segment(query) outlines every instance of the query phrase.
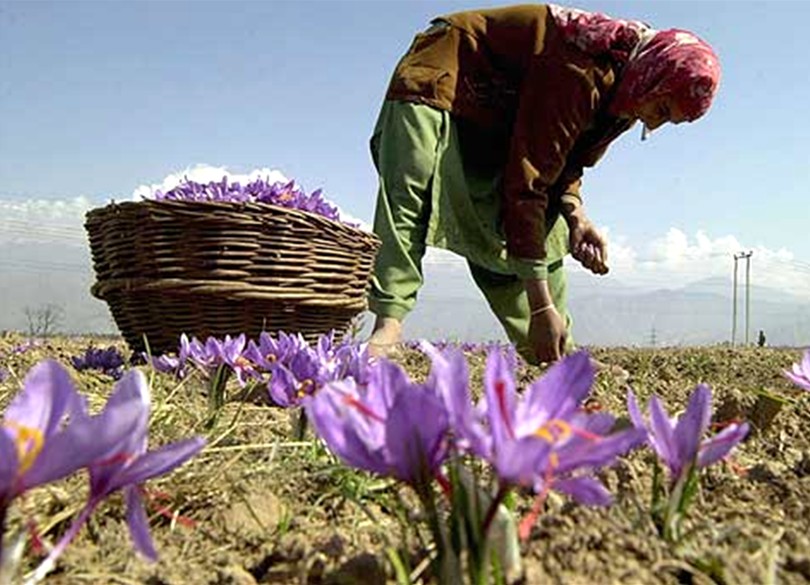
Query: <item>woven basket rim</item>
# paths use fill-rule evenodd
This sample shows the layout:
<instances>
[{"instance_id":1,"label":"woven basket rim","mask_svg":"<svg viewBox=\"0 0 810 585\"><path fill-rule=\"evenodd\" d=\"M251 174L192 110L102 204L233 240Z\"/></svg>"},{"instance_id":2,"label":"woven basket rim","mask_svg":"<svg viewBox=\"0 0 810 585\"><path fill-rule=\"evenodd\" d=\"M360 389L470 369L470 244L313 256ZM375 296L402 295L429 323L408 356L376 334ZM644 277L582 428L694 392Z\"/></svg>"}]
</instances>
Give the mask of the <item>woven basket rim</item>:
<instances>
[{"instance_id":1,"label":"woven basket rim","mask_svg":"<svg viewBox=\"0 0 810 585\"><path fill-rule=\"evenodd\" d=\"M115 209L129 210L139 207L148 207L172 209L202 209L207 208L215 210L220 209L226 211L271 212L318 223L324 223L330 226L344 231L349 234L362 235L377 242L381 242L378 236L374 233L340 221L335 221L317 213L261 202L196 201L180 200L156 200L146 199L139 201L112 201L105 205L90 209L85 215L86 222L90 222Z\"/></svg>"}]
</instances>

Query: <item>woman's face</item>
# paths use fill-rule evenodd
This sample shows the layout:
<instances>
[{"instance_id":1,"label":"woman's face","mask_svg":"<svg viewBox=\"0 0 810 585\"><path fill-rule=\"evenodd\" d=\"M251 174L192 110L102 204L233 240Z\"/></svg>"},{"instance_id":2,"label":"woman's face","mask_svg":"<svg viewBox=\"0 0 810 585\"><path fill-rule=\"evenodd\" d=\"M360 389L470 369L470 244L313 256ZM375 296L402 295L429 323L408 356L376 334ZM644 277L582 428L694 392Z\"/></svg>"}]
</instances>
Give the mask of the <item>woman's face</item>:
<instances>
[{"instance_id":1,"label":"woman's face","mask_svg":"<svg viewBox=\"0 0 810 585\"><path fill-rule=\"evenodd\" d=\"M653 130L659 127L666 122L671 122L676 124L689 120L683 112L676 100L669 96L658 96L646 101L637 107L634 113L636 117L642 121L648 130Z\"/></svg>"}]
</instances>

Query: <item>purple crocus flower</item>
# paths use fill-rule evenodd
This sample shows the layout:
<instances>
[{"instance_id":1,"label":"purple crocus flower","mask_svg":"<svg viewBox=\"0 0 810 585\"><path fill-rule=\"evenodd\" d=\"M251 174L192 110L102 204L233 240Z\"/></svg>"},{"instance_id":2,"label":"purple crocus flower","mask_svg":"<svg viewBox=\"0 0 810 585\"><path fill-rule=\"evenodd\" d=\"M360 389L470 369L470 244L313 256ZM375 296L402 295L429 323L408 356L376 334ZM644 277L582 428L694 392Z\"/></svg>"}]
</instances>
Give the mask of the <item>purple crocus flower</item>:
<instances>
[{"instance_id":1,"label":"purple crocus flower","mask_svg":"<svg viewBox=\"0 0 810 585\"><path fill-rule=\"evenodd\" d=\"M197 366L204 371L208 373L217 367L217 357L219 353L217 346L219 342L210 336L204 343L194 336L189 342L188 351L188 361Z\"/></svg>"},{"instance_id":2,"label":"purple crocus flower","mask_svg":"<svg viewBox=\"0 0 810 585\"><path fill-rule=\"evenodd\" d=\"M386 476L392 476L409 484L419 491L429 483L447 455L448 416L444 405L431 384L423 385L412 382L400 367L381 358L371 368L369 386L360 386L352 379L327 384L317 393L304 401L307 414L316 432L333 452L349 465Z\"/></svg>"},{"instance_id":3,"label":"purple crocus flower","mask_svg":"<svg viewBox=\"0 0 810 585\"><path fill-rule=\"evenodd\" d=\"M582 411L581 404L590 391L594 374L588 353L580 352L567 357L550 368L546 375L532 383L521 398L516 391L513 369L508 356L497 349L490 350L485 371L485 396L475 408L470 397L467 368L462 355L457 349L442 354L426 344L422 346L434 360L431 376L447 406L456 443L460 449L471 452L491 463L502 483L532 486L539 493L551 488L558 489L587 504L607 503L609 498L601 485L586 473L608 464L638 443L643 435L635 430L609 434L614 421L609 415L588 415Z\"/></svg>"},{"instance_id":4,"label":"purple crocus flower","mask_svg":"<svg viewBox=\"0 0 810 585\"><path fill-rule=\"evenodd\" d=\"M163 354L159 356L144 356L149 365L156 371L160 373L173 374L182 377L181 373L181 362L178 356L167 354Z\"/></svg>"},{"instance_id":5,"label":"purple crocus flower","mask_svg":"<svg viewBox=\"0 0 810 585\"><path fill-rule=\"evenodd\" d=\"M794 383L804 390L810 391L810 349L805 351L802 361L798 363L794 363L790 371L786 370L784 371L784 375Z\"/></svg>"},{"instance_id":6,"label":"purple crocus flower","mask_svg":"<svg viewBox=\"0 0 810 585\"><path fill-rule=\"evenodd\" d=\"M115 427L103 424L98 417L88 417L85 401L76 391L66 370L56 362L48 360L41 362L32 368L25 378L22 391L14 398L7 408L0 427L0 509L6 507L16 497L31 488L63 478L102 456L110 443L119 440L134 430L136 421L130 413L123 413L116 421Z\"/></svg>"},{"instance_id":7,"label":"purple crocus flower","mask_svg":"<svg viewBox=\"0 0 810 585\"><path fill-rule=\"evenodd\" d=\"M193 337L189 342L186 349L188 361L196 365L208 375L213 375L221 366L226 366L235 373L238 382L243 388L247 383L249 378L257 378L258 374L253 364L245 355L246 338L243 333L233 339L229 334L222 340L209 336L204 343Z\"/></svg>"},{"instance_id":8,"label":"purple crocus flower","mask_svg":"<svg viewBox=\"0 0 810 585\"><path fill-rule=\"evenodd\" d=\"M296 353L286 356L284 360L273 363L269 367L270 377L268 388L271 399L280 406L287 407L299 405L304 397L312 394L321 387L323 383L332 378L324 375L323 365L317 353L307 346Z\"/></svg>"},{"instance_id":9,"label":"purple crocus flower","mask_svg":"<svg viewBox=\"0 0 810 585\"><path fill-rule=\"evenodd\" d=\"M143 354L145 361L158 372L172 374L182 379L186 374L185 367L190 355L190 341L184 332L180 337L178 350L176 355L164 354L160 356L152 356L151 359L148 355Z\"/></svg>"},{"instance_id":10,"label":"purple crocus flower","mask_svg":"<svg viewBox=\"0 0 810 585\"><path fill-rule=\"evenodd\" d=\"M349 340L335 342L334 332L321 336L313 349L300 334L293 335L279 332L276 339L263 331L257 343L250 341L244 356L270 375L267 385L271 400L277 405L288 407L299 405L304 397L313 393L326 383L352 377L361 385L366 383L369 360L367 349Z\"/></svg>"},{"instance_id":11,"label":"purple crocus flower","mask_svg":"<svg viewBox=\"0 0 810 585\"><path fill-rule=\"evenodd\" d=\"M147 451L150 400L148 384L143 373L137 370L129 370L116 385L102 412L93 419L100 431L116 430L116 434L110 438L97 437L96 441L102 449L87 466L90 472L90 492L87 503L73 523L32 577L34 581L43 578L54 566L56 560L75 537L83 525L101 502L116 491L123 490L127 509L126 516L131 536L136 549L148 559L154 560L157 556L149 531L148 520L144 510L140 487L147 480L169 472L199 452L205 445L204 438L196 437L164 446L153 451Z\"/></svg>"},{"instance_id":12,"label":"purple crocus flower","mask_svg":"<svg viewBox=\"0 0 810 585\"><path fill-rule=\"evenodd\" d=\"M138 413L136 429L110 449L103 460L90 466L90 481L91 491L88 507L93 508L105 498L119 489L123 489L127 503L127 516L134 544L142 554L151 559L156 557L149 533L147 521L138 487L147 480L164 474L185 462L204 447L205 441L199 436L164 446L154 451L147 451L150 404L149 388L145 376L137 370L132 370L119 382L100 416L107 423L113 425L122 412L132 411Z\"/></svg>"},{"instance_id":13,"label":"purple crocus flower","mask_svg":"<svg viewBox=\"0 0 810 585\"><path fill-rule=\"evenodd\" d=\"M368 344L356 344L347 340L344 344L337 347L334 352L334 358L335 366L332 373L333 379L338 380L346 378L352 378L361 386L367 384L370 364L370 357L368 349Z\"/></svg>"},{"instance_id":14,"label":"purple crocus flower","mask_svg":"<svg viewBox=\"0 0 810 585\"><path fill-rule=\"evenodd\" d=\"M245 357L262 369L269 370L272 364L278 362L284 363L293 356L309 347L307 343L300 334L288 334L281 331L274 337L266 332L261 332L258 343L251 340L245 352Z\"/></svg>"},{"instance_id":15,"label":"purple crocus flower","mask_svg":"<svg viewBox=\"0 0 810 585\"><path fill-rule=\"evenodd\" d=\"M719 433L708 439L702 439L709 428L711 420L711 391L707 385L700 383L691 394L685 412L679 418L669 418L658 396L653 396L649 404L649 424L644 420L633 391L629 390L627 398L629 414L635 427L648 431L648 440L660 459L669 470L673 485L694 465L699 469L712 464L722 459L739 443L746 437L749 428L747 423L730 423Z\"/></svg>"},{"instance_id":16,"label":"purple crocus flower","mask_svg":"<svg viewBox=\"0 0 810 585\"><path fill-rule=\"evenodd\" d=\"M77 371L82 371L90 369L99 370L117 380L122 376L124 364L124 358L116 348L112 346L105 349L95 348L91 346L86 349L84 354L80 356L72 356L70 360L72 364Z\"/></svg>"},{"instance_id":17,"label":"purple crocus flower","mask_svg":"<svg viewBox=\"0 0 810 585\"><path fill-rule=\"evenodd\" d=\"M367 344L360 344L349 337L340 342L334 342L334 330L328 334L321 336L316 346L315 353L320 366L319 379L324 383L328 381L335 381L350 377L354 378L359 384L365 384L369 365L369 357Z\"/></svg>"},{"instance_id":18,"label":"purple crocus flower","mask_svg":"<svg viewBox=\"0 0 810 585\"><path fill-rule=\"evenodd\" d=\"M233 339L227 334L222 342L213 341L213 351L219 364L227 365L234 373L240 386L242 387L246 386L250 378L257 378L258 375L253 364L244 355L246 344L246 337L243 333ZM212 341L210 337L208 341Z\"/></svg>"},{"instance_id":19,"label":"purple crocus flower","mask_svg":"<svg viewBox=\"0 0 810 585\"><path fill-rule=\"evenodd\" d=\"M516 391L514 375L502 353L495 350L488 355L484 381L485 395L474 413L467 384L453 383L455 387L442 392L446 399L455 394L447 406L454 411L454 430L475 454L491 463L501 481L511 484L536 485L541 479L542 470L546 468L554 445L554 431L548 429L565 426L589 391L593 376L587 356L576 354L554 366L545 377L534 383L521 398ZM437 372L436 379L446 377Z\"/></svg>"}]
</instances>

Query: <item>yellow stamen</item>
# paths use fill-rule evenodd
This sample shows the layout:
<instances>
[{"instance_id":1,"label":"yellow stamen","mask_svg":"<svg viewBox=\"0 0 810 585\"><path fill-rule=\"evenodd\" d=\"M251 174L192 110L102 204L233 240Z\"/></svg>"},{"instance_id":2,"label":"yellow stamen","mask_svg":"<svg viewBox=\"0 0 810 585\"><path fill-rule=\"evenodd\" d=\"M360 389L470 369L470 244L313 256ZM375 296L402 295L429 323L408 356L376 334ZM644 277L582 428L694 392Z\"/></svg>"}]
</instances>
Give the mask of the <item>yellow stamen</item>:
<instances>
[{"instance_id":1,"label":"yellow stamen","mask_svg":"<svg viewBox=\"0 0 810 585\"><path fill-rule=\"evenodd\" d=\"M17 447L18 465L18 473L23 474L31 467L41 451L44 445L44 437L42 431L36 428L20 425L12 421L5 421L3 425L15 432L16 436L14 438Z\"/></svg>"},{"instance_id":2,"label":"yellow stamen","mask_svg":"<svg viewBox=\"0 0 810 585\"><path fill-rule=\"evenodd\" d=\"M551 444L563 441L569 438L573 432L571 426L565 421L558 419L552 419L540 427L534 434L540 438Z\"/></svg>"},{"instance_id":3,"label":"yellow stamen","mask_svg":"<svg viewBox=\"0 0 810 585\"><path fill-rule=\"evenodd\" d=\"M297 394L298 397L301 398L305 397L307 394L311 393L311 389L314 383L311 379L305 379L300 383Z\"/></svg>"},{"instance_id":4,"label":"yellow stamen","mask_svg":"<svg viewBox=\"0 0 810 585\"><path fill-rule=\"evenodd\" d=\"M235 361L236 365L247 369L252 369L253 365L252 362L243 356L239 356Z\"/></svg>"}]
</instances>

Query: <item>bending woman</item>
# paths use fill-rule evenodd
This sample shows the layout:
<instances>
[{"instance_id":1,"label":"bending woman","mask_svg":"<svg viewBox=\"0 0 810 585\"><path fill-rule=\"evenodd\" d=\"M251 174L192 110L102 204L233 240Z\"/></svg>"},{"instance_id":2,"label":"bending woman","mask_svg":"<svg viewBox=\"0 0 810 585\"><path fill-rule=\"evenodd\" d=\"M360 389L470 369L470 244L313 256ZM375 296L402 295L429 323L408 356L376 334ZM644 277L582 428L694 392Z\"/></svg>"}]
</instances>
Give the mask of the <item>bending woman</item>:
<instances>
[{"instance_id":1,"label":"bending woman","mask_svg":"<svg viewBox=\"0 0 810 585\"><path fill-rule=\"evenodd\" d=\"M371 141L372 156L380 178L374 226L383 243L376 262L369 305L377 317L370 341L372 354L385 354L400 341L403 319L413 307L423 282L422 261L427 245L450 250L466 258L473 278L519 352L531 363L554 361L572 348L571 319L567 309L563 259L568 253L594 274L608 273L607 244L587 217L580 192L583 169L597 164L610 143L640 120L644 136L664 123L692 122L708 111L720 77L718 60L710 46L689 32L678 30L655 31L642 23L551 5L524 5L452 14L435 19L425 32L418 34L395 70Z\"/></svg>"}]
</instances>

